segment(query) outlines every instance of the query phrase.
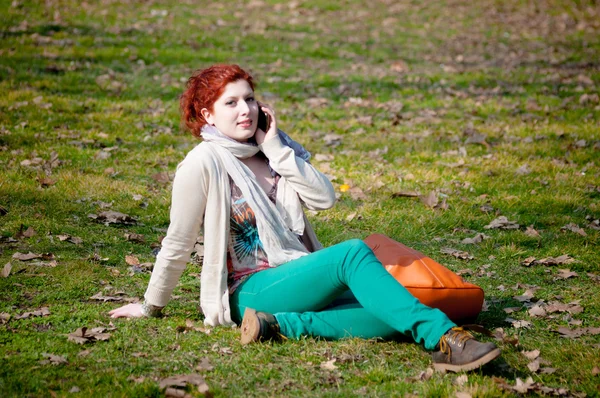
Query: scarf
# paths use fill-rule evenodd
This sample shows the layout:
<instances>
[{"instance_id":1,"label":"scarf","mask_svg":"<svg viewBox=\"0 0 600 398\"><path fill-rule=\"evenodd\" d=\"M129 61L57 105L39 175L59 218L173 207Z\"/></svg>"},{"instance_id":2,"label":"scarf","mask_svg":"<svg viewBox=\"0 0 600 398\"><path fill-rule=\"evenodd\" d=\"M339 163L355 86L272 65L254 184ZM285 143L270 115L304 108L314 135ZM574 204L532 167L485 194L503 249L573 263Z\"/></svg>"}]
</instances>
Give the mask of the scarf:
<instances>
[{"instance_id":1,"label":"scarf","mask_svg":"<svg viewBox=\"0 0 600 398\"><path fill-rule=\"evenodd\" d=\"M246 159L255 155L261 150L258 145L250 143L241 143L226 136L213 126L206 125L202 128L201 135L204 141L210 144L211 149L224 165L226 171L239 188L255 216L260 240L271 266L278 266L309 253L297 236L304 234L305 224L301 203L296 192L282 175L278 183L277 206L271 202L264 191L258 184L252 171L238 159ZM281 139L283 143L293 149L295 154L305 160L310 159L310 154L298 143L294 141L282 131L278 129L278 136L271 139Z\"/></svg>"}]
</instances>

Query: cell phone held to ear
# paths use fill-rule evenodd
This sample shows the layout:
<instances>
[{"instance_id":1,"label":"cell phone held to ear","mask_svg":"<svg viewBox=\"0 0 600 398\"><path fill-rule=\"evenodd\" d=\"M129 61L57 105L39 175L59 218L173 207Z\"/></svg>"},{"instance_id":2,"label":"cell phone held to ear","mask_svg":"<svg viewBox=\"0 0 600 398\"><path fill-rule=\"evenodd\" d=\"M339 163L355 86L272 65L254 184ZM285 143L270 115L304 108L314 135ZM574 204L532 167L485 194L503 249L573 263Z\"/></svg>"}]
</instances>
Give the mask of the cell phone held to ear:
<instances>
[{"instance_id":1,"label":"cell phone held to ear","mask_svg":"<svg viewBox=\"0 0 600 398\"><path fill-rule=\"evenodd\" d=\"M265 134L268 130L270 125L270 119L268 115L263 111L259 107L258 114L258 120L257 127L261 129Z\"/></svg>"}]
</instances>

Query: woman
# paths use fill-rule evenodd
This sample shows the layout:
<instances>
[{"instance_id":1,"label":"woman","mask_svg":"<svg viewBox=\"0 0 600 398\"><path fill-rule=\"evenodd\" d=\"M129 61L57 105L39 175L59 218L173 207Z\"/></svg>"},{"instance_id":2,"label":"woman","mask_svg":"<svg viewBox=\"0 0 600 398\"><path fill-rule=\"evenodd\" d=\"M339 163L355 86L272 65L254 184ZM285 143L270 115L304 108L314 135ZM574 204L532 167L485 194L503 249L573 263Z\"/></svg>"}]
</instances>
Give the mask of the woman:
<instances>
[{"instance_id":1,"label":"woman","mask_svg":"<svg viewBox=\"0 0 600 398\"><path fill-rule=\"evenodd\" d=\"M467 332L457 327L441 311L423 305L390 275L367 246L361 240L350 240L323 250L301 208L320 210L332 207L335 201L334 189L328 179L308 163L309 155L303 148L278 129L275 111L267 105L255 101L253 77L236 65L218 65L197 72L190 78L180 103L184 124L194 135L203 139L178 166L173 185L170 227L164 239L142 304L130 304L109 312L113 318L124 317L158 316L167 302L189 258L202 224L205 249L201 277L201 304L206 324L212 326L241 324L241 343L284 337L318 336L333 340L346 337L389 338L402 333L433 351L434 365L439 370L461 371L474 369L496 358L501 353L493 343L479 343ZM260 111L266 114L267 120L259 125Z\"/></svg>"}]
</instances>

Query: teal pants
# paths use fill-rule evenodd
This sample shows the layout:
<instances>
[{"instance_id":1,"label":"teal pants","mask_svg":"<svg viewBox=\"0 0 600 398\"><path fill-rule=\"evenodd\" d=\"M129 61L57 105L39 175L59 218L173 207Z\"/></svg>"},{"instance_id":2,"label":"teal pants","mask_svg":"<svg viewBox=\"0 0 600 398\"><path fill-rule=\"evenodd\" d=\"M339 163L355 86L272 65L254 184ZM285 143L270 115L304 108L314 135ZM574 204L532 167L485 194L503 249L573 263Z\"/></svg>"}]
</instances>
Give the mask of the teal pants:
<instances>
[{"instance_id":1,"label":"teal pants","mask_svg":"<svg viewBox=\"0 0 600 398\"><path fill-rule=\"evenodd\" d=\"M410 337L432 351L443 334L456 325L441 311L422 304L388 273L367 245L361 240L353 239L299 258L277 267L255 273L246 279L231 296L230 301L233 319L239 324L246 307L274 314L285 337L298 339L302 336L321 337L334 340L346 337L380 338L389 339L402 334Z\"/></svg>"}]
</instances>

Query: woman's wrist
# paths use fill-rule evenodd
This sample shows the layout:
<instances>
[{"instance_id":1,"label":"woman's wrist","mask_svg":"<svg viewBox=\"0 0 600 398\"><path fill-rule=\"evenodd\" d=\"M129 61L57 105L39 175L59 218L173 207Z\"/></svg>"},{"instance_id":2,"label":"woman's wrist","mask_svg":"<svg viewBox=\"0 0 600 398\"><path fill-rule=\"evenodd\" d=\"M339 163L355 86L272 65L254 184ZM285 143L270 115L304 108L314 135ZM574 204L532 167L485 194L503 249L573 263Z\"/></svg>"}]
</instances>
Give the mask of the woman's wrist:
<instances>
[{"instance_id":1,"label":"woman's wrist","mask_svg":"<svg viewBox=\"0 0 600 398\"><path fill-rule=\"evenodd\" d=\"M142 314L143 315L147 317L158 317L162 316L162 310L164 307L155 306L144 301L142 304L141 310Z\"/></svg>"}]
</instances>

